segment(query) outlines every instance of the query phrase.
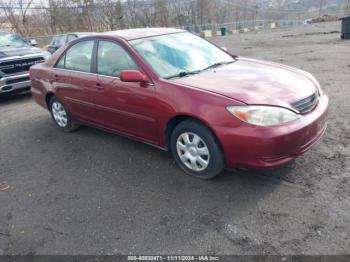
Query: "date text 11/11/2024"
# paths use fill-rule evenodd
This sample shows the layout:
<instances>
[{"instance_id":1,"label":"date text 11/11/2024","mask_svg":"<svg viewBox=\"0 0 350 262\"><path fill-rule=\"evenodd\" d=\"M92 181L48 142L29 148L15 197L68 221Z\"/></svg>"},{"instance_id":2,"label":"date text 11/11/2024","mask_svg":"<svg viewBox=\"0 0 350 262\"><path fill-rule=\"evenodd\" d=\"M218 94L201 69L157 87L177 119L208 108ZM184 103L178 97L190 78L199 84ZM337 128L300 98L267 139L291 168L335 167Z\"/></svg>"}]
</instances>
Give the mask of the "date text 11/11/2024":
<instances>
[{"instance_id":1,"label":"date text 11/11/2024","mask_svg":"<svg viewBox=\"0 0 350 262\"><path fill-rule=\"evenodd\" d=\"M128 256L128 261L218 261L220 260L218 256L207 255L187 256L167 255L144 256L140 255L142 256Z\"/></svg>"}]
</instances>

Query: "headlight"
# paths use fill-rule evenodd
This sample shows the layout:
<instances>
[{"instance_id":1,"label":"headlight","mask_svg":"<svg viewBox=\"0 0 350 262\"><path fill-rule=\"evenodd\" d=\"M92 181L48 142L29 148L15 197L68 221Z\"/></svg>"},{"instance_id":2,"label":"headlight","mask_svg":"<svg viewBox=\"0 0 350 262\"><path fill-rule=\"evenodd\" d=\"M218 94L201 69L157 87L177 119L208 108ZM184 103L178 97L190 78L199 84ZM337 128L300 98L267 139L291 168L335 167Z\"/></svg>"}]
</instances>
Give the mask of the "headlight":
<instances>
[{"instance_id":1,"label":"headlight","mask_svg":"<svg viewBox=\"0 0 350 262\"><path fill-rule=\"evenodd\" d=\"M290 110L284 108L272 106L230 106L226 108L229 112L239 119L245 122L253 125L262 126L270 126L282 124L290 122L301 118L301 116L297 114Z\"/></svg>"},{"instance_id":2,"label":"headlight","mask_svg":"<svg viewBox=\"0 0 350 262\"><path fill-rule=\"evenodd\" d=\"M315 86L318 92L318 95L321 96L323 95L323 93L320 85L317 79L311 74L307 72L305 72L306 75L311 81Z\"/></svg>"}]
</instances>

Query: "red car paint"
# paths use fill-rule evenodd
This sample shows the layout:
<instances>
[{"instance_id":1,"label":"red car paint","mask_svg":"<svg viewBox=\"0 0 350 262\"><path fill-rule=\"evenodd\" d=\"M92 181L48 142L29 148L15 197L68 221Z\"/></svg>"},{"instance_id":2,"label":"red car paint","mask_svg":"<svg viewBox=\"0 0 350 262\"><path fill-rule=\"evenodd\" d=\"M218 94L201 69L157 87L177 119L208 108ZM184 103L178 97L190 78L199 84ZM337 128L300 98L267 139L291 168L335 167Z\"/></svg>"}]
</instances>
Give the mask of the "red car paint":
<instances>
[{"instance_id":1,"label":"red car paint","mask_svg":"<svg viewBox=\"0 0 350 262\"><path fill-rule=\"evenodd\" d=\"M122 134L164 149L168 149L168 134L173 125L184 118L191 117L200 121L209 127L218 140L224 153L226 165L230 167L270 167L282 164L302 154L318 141L326 129L325 121L328 105L328 97L319 90L318 83L310 74L295 68L273 63L238 57L236 62L194 75L182 78L166 80L161 78L145 63L128 42L128 40L154 35L169 34L180 30L166 29L138 29L92 35L86 38L95 39L108 39L120 43L133 57L141 69L141 73L129 72L122 73L121 77L130 80L140 80L141 82L124 82L120 79L95 74L56 69L54 65L65 49L83 39L77 40L58 50L46 63L36 65L31 68L32 93L36 102L47 109L47 95L54 94L59 98L75 121ZM281 125L268 127L254 126L241 121L228 112L226 106L254 104L279 106L292 109L292 104L319 91L318 103L311 111L303 114L301 119ZM150 82L142 82L141 78L148 79Z\"/></svg>"}]
</instances>

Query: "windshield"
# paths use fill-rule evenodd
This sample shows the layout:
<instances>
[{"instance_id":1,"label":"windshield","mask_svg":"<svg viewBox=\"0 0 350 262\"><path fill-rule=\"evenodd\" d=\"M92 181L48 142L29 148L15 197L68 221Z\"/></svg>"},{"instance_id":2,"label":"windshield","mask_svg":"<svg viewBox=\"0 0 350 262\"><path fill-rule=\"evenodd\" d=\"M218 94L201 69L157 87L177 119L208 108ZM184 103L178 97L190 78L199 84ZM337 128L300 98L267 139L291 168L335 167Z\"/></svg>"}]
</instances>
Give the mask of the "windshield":
<instances>
[{"instance_id":1,"label":"windshield","mask_svg":"<svg viewBox=\"0 0 350 262\"><path fill-rule=\"evenodd\" d=\"M181 77L193 73L197 73L206 69L224 64L234 62L233 58L219 48L211 44L207 41L188 32L178 33L146 38L130 41L131 44L139 54L152 68L161 78Z\"/></svg>"},{"instance_id":2,"label":"windshield","mask_svg":"<svg viewBox=\"0 0 350 262\"><path fill-rule=\"evenodd\" d=\"M25 41L24 39L23 39L18 35L14 33L0 32L0 47L14 47L18 48L19 47L23 47L28 45Z\"/></svg>"}]
</instances>

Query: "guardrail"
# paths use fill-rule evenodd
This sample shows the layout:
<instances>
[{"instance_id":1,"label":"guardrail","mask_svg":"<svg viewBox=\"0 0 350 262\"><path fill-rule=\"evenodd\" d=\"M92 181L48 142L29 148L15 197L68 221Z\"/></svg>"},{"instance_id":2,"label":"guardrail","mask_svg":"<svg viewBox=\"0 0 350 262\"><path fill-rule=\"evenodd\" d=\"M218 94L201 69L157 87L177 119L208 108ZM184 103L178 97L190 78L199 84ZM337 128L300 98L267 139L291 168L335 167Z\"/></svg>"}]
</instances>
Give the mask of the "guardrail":
<instances>
[{"instance_id":1,"label":"guardrail","mask_svg":"<svg viewBox=\"0 0 350 262\"><path fill-rule=\"evenodd\" d=\"M296 26L307 23L306 21L298 20L249 20L245 21L240 21L228 23L217 24L195 25L188 26L182 27L187 30L195 33L199 33L203 31L212 31L215 35L216 31L220 36L221 32L221 28L225 28L225 31L229 34L240 32L241 33L265 29L283 28Z\"/></svg>"}]
</instances>

